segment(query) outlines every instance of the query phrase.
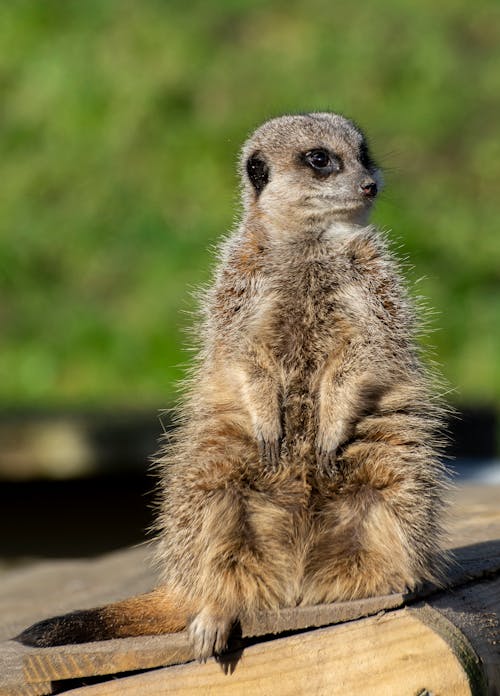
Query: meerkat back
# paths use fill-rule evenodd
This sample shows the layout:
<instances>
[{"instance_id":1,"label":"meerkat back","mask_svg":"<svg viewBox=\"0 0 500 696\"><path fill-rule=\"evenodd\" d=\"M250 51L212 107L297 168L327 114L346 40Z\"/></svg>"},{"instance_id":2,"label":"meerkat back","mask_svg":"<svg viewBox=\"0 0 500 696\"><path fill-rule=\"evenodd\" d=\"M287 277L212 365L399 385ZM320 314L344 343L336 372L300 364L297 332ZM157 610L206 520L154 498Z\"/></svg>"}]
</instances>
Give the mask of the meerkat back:
<instances>
[{"instance_id":1,"label":"meerkat back","mask_svg":"<svg viewBox=\"0 0 500 696\"><path fill-rule=\"evenodd\" d=\"M18 639L27 644L46 645L179 630L187 626L195 654L201 660L224 650L233 623L259 610L352 599L412 589L424 580L438 580L442 563L440 548L445 472L439 458L444 410L437 395L434 378L420 358L417 340L418 325L395 259L384 236L367 222L382 180L362 132L348 119L328 112L276 118L262 125L244 145L241 160L244 211L240 227L222 243L214 283L203 298L199 354L187 387L174 439L157 457L161 475L161 500L158 518L158 560L163 570L162 582L152 593L100 608L49 619L26 630Z\"/></svg>"}]
</instances>

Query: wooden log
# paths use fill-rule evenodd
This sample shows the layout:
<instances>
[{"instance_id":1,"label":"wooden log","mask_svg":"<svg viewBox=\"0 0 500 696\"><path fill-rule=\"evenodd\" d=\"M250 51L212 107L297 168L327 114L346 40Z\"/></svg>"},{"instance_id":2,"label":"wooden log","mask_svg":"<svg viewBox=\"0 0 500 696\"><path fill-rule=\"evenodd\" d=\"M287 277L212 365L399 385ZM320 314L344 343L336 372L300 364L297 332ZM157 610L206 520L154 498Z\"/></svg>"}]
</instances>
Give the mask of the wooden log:
<instances>
[{"instance_id":1,"label":"wooden log","mask_svg":"<svg viewBox=\"0 0 500 696\"><path fill-rule=\"evenodd\" d=\"M487 578L480 582L468 583L457 588L452 592L443 592L431 601L431 607L446 618L469 642L480 661L491 694L500 694L500 575L497 571L491 578ZM439 625L435 627L439 632Z\"/></svg>"}]
</instances>

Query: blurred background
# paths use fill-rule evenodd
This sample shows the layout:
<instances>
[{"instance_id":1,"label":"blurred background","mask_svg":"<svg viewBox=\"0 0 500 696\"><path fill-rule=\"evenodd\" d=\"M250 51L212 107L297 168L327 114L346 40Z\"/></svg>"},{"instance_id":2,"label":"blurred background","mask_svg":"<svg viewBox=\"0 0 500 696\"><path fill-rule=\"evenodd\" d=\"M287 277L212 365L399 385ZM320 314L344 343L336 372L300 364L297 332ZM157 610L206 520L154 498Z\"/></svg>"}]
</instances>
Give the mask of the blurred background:
<instances>
[{"instance_id":1,"label":"blurred background","mask_svg":"<svg viewBox=\"0 0 500 696\"><path fill-rule=\"evenodd\" d=\"M0 555L5 558L89 554L141 540L151 516L149 505L154 481L146 476L147 461L169 416L158 418L158 410L172 407L189 355L185 333L194 305L190 291L209 279L214 258L210 248L238 219L238 183L235 167L241 141L264 119L287 112L333 109L352 117L366 130L387 182L373 219L389 231L411 263L408 274L413 295L426 297L434 311L426 343L432 345L462 419L453 424L454 440L449 452L459 457L458 470L476 477L497 454L497 414L500 403L500 251L498 182L500 178L500 6L496 0L397 1L255 0L190 1L64 0L21 0L0 5L0 318L0 528L9 531L1 541Z\"/></svg>"}]
</instances>

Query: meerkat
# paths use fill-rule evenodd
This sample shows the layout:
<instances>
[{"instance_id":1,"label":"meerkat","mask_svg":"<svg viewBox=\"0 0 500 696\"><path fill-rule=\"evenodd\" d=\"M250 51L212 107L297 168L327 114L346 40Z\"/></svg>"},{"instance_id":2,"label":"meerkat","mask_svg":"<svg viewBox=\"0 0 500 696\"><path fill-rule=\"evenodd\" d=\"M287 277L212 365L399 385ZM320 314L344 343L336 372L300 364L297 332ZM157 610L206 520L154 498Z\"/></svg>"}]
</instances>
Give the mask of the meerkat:
<instances>
[{"instance_id":1,"label":"meerkat","mask_svg":"<svg viewBox=\"0 0 500 696\"><path fill-rule=\"evenodd\" d=\"M190 378L173 439L157 457L161 483L161 501L157 524L162 581L153 592L107 606L48 619L29 628L17 639L26 644L43 646L135 635L187 630L196 656L200 661L225 649L233 623L258 611L347 600L410 590L425 580L437 581L442 567L441 540L446 474L440 458L443 409L432 374L423 364L417 342L418 322L395 259L383 234L367 221L381 185L381 174L370 153L364 134L353 122L333 112L277 117L258 128L244 145L240 161L243 207L241 225L222 242L214 282L203 296L199 354Z\"/></svg>"}]
</instances>

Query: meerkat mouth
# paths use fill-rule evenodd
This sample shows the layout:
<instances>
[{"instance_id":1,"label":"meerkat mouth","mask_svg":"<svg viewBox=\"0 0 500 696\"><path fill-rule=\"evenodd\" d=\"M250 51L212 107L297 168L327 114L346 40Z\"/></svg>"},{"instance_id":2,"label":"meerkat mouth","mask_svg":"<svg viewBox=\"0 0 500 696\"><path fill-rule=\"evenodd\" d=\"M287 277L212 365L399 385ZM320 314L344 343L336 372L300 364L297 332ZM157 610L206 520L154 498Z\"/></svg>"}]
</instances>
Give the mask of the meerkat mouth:
<instances>
[{"instance_id":1,"label":"meerkat mouth","mask_svg":"<svg viewBox=\"0 0 500 696\"><path fill-rule=\"evenodd\" d=\"M337 197L320 195L321 196L308 196L304 201L305 206L314 206L319 204L323 204L317 212L326 213L338 213L351 212L355 210L369 208L374 203L374 199L359 198L355 198L339 201Z\"/></svg>"},{"instance_id":2,"label":"meerkat mouth","mask_svg":"<svg viewBox=\"0 0 500 696\"><path fill-rule=\"evenodd\" d=\"M338 202L343 205L348 204L358 204L369 203L373 202L374 198L367 198L361 195L348 198L341 198L340 200L338 195L319 194L310 194L303 197L302 201L306 203L319 201Z\"/></svg>"}]
</instances>

